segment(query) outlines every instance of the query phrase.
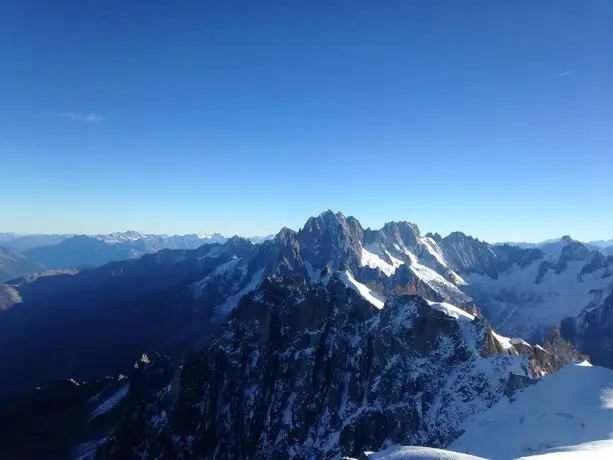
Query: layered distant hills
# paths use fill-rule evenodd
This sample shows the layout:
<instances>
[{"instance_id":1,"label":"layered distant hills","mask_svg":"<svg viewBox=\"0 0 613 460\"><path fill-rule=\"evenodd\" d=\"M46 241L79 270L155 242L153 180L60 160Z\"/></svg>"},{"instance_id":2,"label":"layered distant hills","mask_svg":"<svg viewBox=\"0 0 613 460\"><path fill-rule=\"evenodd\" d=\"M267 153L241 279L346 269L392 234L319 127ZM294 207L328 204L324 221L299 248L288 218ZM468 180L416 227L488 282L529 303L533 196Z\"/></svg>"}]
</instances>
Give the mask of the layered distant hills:
<instances>
[{"instance_id":1,"label":"layered distant hills","mask_svg":"<svg viewBox=\"0 0 613 460\"><path fill-rule=\"evenodd\" d=\"M19 235L8 233L0 233L0 247L4 253L0 257L0 282L50 269L97 267L109 262L132 259L164 249L195 249L204 244L222 243L229 239L218 233L210 234L169 235L146 234L133 231L92 236L86 235L53 235L49 234ZM255 242L261 242L273 236L250 238Z\"/></svg>"}]
</instances>

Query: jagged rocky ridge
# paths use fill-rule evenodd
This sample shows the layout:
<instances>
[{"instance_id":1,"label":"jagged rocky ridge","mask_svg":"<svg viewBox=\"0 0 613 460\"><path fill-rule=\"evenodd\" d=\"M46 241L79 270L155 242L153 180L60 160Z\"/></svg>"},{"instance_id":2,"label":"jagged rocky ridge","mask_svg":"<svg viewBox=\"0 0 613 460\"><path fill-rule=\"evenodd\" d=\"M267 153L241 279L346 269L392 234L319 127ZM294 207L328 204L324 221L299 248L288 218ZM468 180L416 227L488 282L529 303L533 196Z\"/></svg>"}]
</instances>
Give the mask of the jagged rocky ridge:
<instances>
[{"instance_id":1,"label":"jagged rocky ridge","mask_svg":"<svg viewBox=\"0 0 613 460\"><path fill-rule=\"evenodd\" d=\"M541 249L522 249L505 245L494 247L499 251L505 251L514 262L510 264L499 263L505 268L495 273L459 271L466 283L461 289L473 299L491 323L504 334L519 336L529 341L537 342L542 340L547 330L558 325L565 317L574 316L597 300L600 292L612 282L611 273L613 265L613 258L568 237L564 237L560 242ZM450 249L444 245L446 253ZM497 260L505 260L501 255Z\"/></svg>"},{"instance_id":2,"label":"jagged rocky ridge","mask_svg":"<svg viewBox=\"0 0 613 460\"><path fill-rule=\"evenodd\" d=\"M256 291L243 298L222 327L202 349L191 354L167 381L141 397L130 398L121 422L98 450L96 458L212 458L339 458L396 443L445 446L458 435L461 422L563 364L555 351L560 341L546 349L497 335L483 318L428 302L419 295L391 295L380 310L344 284L339 273L324 272L316 283L300 277L266 278Z\"/></svg>"},{"instance_id":3,"label":"jagged rocky ridge","mask_svg":"<svg viewBox=\"0 0 613 460\"><path fill-rule=\"evenodd\" d=\"M274 239L257 245L241 238L232 238L224 244L205 245L195 250L165 250L134 260L111 263L96 269L31 276L0 286L0 345L0 358L9 372L20 377L0 384L0 394L63 377L96 378L120 372L142 351L183 351L206 340L236 305L241 297L257 287L265 277L297 276L316 281L321 270L339 271L341 281L380 308L388 296L396 294L417 294L432 302L446 302L478 315L480 309L496 329L508 335L541 342L544 332L567 316L579 313L595 296L595 292L608 282L610 259L595 251L585 251L569 238L561 243L559 253L505 246L493 246L457 232L443 238L435 234L422 235L417 226L408 222L389 222L379 230L364 229L357 219L327 211L318 216L310 218L300 230L282 229ZM18 372L24 361L29 363L28 372ZM48 349L54 349L54 361L47 358ZM46 338L45 343L38 339L42 333Z\"/></svg>"}]
</instances>

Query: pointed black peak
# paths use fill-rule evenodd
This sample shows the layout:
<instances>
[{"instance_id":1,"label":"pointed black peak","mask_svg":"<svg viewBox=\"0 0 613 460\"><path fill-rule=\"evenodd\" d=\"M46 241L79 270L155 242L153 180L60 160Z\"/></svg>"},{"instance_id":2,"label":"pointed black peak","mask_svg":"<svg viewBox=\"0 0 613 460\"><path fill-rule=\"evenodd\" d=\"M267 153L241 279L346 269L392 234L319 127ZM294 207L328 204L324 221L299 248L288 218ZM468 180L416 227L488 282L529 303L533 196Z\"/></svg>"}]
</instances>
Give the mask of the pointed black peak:
<instances>
[{"instance_id":1,"label":"pointed black peak","mask_svg":"<svg viewBox=\"0 0 613 460\"><path fill-rule=\"evenodd\" d=\"M386 223L381 230L382 235L383 233L392 243L401 244L409 248L415 247L421 235L419 228L413 223L405 221L392 221Z\"/></svg>"},{"instance_id":2,"label":"pointed black peak","mask_svg":"<svg viewBox=\"0 0 613 460\"><path fill-rule=\"evenodd\" d=\"M416 224L406 221L391 221L384 224L383 230L387 229L394 230L396 229L402 232L407 231L411 231L417 236L421 236L419 228Z\"/></svg>"},{"instance_id":3,"label":"pointed black peak","mask_svg":"<svg viewBox=\"0 0 613 460\"><path fill-rule=\"evenodd\" d=\"M455 231L441 239L443 240L456 241L465 241L480 242L479 239L475 238L460 231Z\"/></svg>"},{"instance_id":4,"label":"pointed black peak","mask_svg":"<svg viewBox=\"0 0 613 460\"><path fill-rule=\"evenodd\" d=\"M233 236L227 240L225 244L229 246L246 245L246 244L250 245L254 244L247 238L246 238L236 235Z\"/></svg>"},{"instance_id":5,"label":"pointed black peak","mask_svg":"<svg viewBox=\"0 0 613 460\"><path fill-rule=\"evenodd\" d=\"M274 238L275 241L281 243L287 243L295 240L296 238L297 233L293 230L287 227L283 227L277 234Z\"/></svg>"},{"instance_id":6,"label":"pointed black peak","mask_svg":"<svg viewBox=\"0 0 613 460\"><path fill-rule=\"evenodd\" d=\"M309 218L301 230L309 232L320 231L324 229L330 230L339 228L348 229L351 231L363 231L361 225L357 219L351 216L347 217L340 212L335 213L331 210L327 210L318 216Z\"/></svg>"},{"instance_id":7,"label":"pointed black peak","mask_svg":"<svg viewBox=\"0 0 613 460\"><path fill-rule=\"evenodd\" d=\"M328 209L317 216L313 216L308 219L307 223L311 221L316 221L326 223L332 223L346 220L345 216L339 212L335 213L332 210Z\"/></svg>"},{"instance_id":8,"label":"pointed black peak","mask_svg":"<svg viewBox=\"0 0 613 460\"><path fill-rule=\"evenodd\" d=\"M443 238L442 237L439 233L435 233L429 232L424 236L431 238L436 242L438 243L442 241Z\"/></svg>"}]
</instances>

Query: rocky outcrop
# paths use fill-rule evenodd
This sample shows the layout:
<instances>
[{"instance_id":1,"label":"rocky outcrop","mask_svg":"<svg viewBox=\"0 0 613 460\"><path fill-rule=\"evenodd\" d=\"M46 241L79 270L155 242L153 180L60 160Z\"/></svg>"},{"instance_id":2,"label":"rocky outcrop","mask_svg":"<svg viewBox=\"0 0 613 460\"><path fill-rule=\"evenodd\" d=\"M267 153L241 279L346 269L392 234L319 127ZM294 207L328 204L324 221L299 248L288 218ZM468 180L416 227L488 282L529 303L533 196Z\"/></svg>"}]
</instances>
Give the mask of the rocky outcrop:
<instances>
[{"instance_id":1,"label":"rocky outcrop","mask_svg":"<svg viewBox=\"0 0 613 460\"><path fill-rule=\"evenodd\" d=\"M588 355L594 364L613 368L613 283L595 293L596 299L587 306L578 316L566 318L562 321L560 327L562 336L567 340L573 343L579 351Z\"/></svg>"},{"instance_id":2,"label":"rocky outcrop","mask_svg":"<svg viewBox=\"0 0 613 460\"><path fill-rule=\"evenodd\" d=\"M466 294L473 298L483 313L501 333L520 337L532 342L542 342L552 327L558 327L564 318L575 316L597 299L599 292L611 282L611 267L613 263L613 257L607 256L596 250L590 250L584 244L567 237L558 242L544 245L542 251L538 249L522 249L507 245L495 246L498 267L496 277L485 274L460 272L467 284L460 287ZM499 254L504 253L508 256L506 259Z\"/></svg>"},{"instance_id":3,"label":"rocky outcrop","mask_svg":"<svg viewBox=\"0 0 613 460\"><path fill-rule=\"evenodd\" d=\"M475 273L481 275L486 275L493 279L497 279L500 273L508 270L515 265L521 268L526 267L536 260L542 259L544 255L540 250L535 248L529 249L506 244L495 246L459 232L454 232L441 239L439 245L443 250L449 263L454 270L461 274L468 274Z\"/></svg>"},{"instance_id":4,"label":"rocky outcrop","mask_svg":"<svg viewBox=\"0 0 613 460\"><path fill-rule=\"evenodd\" d=\"M358 220L352 217L346 217L339 212L335 214L331 211L327 211L318 216L309 218L302 229L297 233L301 246L302 258L309 261L314 268L322 268L327 265L334 269L338 269L345 266L357 267L361 259L361 248L364 232Z\"/></svg>"},{"instance_id":5,"label":"rocky outcrop","mask_svg":"<svg viewBox=\"0 0 613 460\"><path fill-rule=\"evenodd\" d=\"M458 317L429 305L423 298L413 295L389 296L383 309L376 308L332 275L329 282L313 284L302 278L266 279L257 291L243 298L214 338L199 351L190 355L173 375L169 370L158 384L159 392L149 392L140 402L137 397L108 442L99 449L98 458L251 458L338 458L344 455L354 456L390 443L444 446L458 434L461 422L544 373L546 354L538 359L532 346L491 347L491 330L484 319L464 314Z\"/></svg>"}]
</instances>

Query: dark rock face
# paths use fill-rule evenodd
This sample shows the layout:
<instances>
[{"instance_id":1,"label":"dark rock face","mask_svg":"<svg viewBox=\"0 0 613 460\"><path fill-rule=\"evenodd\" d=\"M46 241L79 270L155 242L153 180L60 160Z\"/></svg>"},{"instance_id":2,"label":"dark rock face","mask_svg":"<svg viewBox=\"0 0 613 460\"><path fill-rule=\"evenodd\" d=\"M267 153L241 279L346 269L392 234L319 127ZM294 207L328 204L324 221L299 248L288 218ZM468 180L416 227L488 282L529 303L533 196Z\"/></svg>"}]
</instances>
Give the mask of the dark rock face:
<instances>
[{"instance_id":1,"label":"dark rock face","mask_svg":"<svg viewBox=\"0 0 613 460\"><path fill-rule=\"evenodd\" d=\"M428 232L426 235L426 236L431 238L438 243L441 243L443 239L441 235L440 234L435 232L435 233Z\"/></svg>"},{"instance_id":2,"label":"dark rock face","mask_svg":"<svg viewBox=\"0 0 613 460\"><path fill-rule=\"evenodd\" d=\"M578 274L577 278L579 282L583 275L592 273L608 264L606 258L603 254L596 250L590 251L583 243L573 240L569 236L562 237L562 245L558 259L554 261L550 260L541 262L538 273L535 280L537 284L542 282L544 278L551 269L556 276L565 271L568 266L569 262L575 261L584 262L589 261Z\"/></svg>"},{"instance_id":3,"label":"dark rock face","mask_svg":"<svg viewBox=\"0 0 613 460\"><path fill-rule=\"evenodd\" d=\"M357 267L361 259L361 254L360 250L364 232L359 222L353 217L346 217L340 213L335 214L330 210L318 216L309 218L305 225L298 233L298 237L301 243L302 258L309 261L315 267L323 267L328 265L335 270L345 266Z\"/></svg>"},{"instance_id":4,"label":"dark rock face","mask_svg":"<svg viewBox=\"0 0 613 460\"><path fill-rule=\"evenodd\" d=\"M265 276L288 276L294 273L299 273L306 276L306 270L300 252L301 247L298 238L298 234L292 229L284 228L277 234L273 240L267 241L262 244L253 258L249 263L249 272L254 272L263 267Z\"/></svg>"},{"instance_id":5,"label":"dark rock face","mask_svg":"<svg viewBox=\"0 0 613 460\"><path fill-rule=\"evenodd\" d=\"M495 246L466 235L460 232L454 232L441 240L439 244L443 250L452 268L459 273L487 275L491 278L496 279L500 273L516 265L522 268L528 266L534 261L543 258L543 252L536 248L528 249L506 244Z\"/></svg>"},{"instance_id":6,"label":"dark rock face","mask_svg":"<svg viewBox=\"0 0 613 460\"><path fill-rule=\"evenodd\" d=\"M596 300L586 307L578 316L564 319L560 327L562 336L567 340L573 343L579 351L588 355L594 364L613 368L613 283L608 288L600 290L596 295Z\"/></svg>"},{"instance_id":7,"label":"dark rock face","mask_svg":"<svg viewBox=\"0 0 613 460\"><path fill-rule=\"evenodd\" d=\"M613 255L609 255L607 256L602 253L598 251L590 251L589 258L588 257L589 262L583 267L579 274L579 279L582 279L584 275L587 275L593 273L598 270L604 269L604 272L602 276L604 278L611 276L611 269L613 266Z\"/></svg>"},{"instance_id":8,"label":"dark rock face","mask_svg":"<svg viewBox=\"0 0 613 460\"><path fill-rule=\"evenodd\" d=\"M307 283L303 278L266 279L257 291L243 298L221 329L207 345L187 358L174 376L168 369L157 386L159 393L148 392L142 400L135 397L114 433L99 450L97 458L256 458L337 458L343 455L357 456L365 450L376 450L386 443L399 443L444 446L458 434L459 426L467 417L492 405L534 377L543 375L551 360L547 352L538 358L531 346L499 346L484 319L458 320L430 307L421 297L404 295L389 298L381 311L344 286L334 274L327 285Z\"/></svg>"}]
</instances>

